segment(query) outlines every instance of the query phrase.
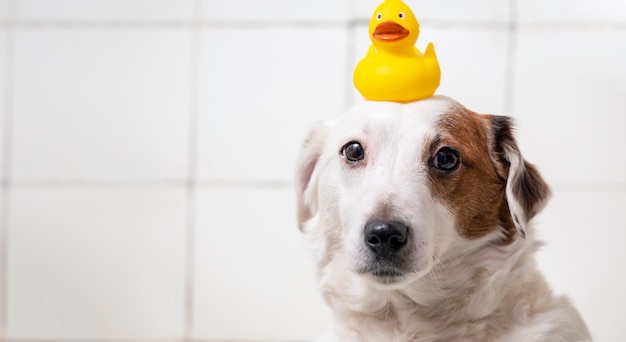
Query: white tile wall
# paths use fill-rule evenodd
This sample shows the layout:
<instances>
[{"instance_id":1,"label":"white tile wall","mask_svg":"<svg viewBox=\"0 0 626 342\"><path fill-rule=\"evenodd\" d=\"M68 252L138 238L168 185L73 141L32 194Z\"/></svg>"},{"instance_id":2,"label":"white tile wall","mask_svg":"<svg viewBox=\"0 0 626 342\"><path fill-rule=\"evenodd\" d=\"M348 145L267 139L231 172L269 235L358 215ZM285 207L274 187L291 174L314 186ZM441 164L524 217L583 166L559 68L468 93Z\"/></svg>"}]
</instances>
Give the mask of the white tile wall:
<instances>
[{"instance_id":1,"label":"white tile wall","mask_svg":"<svg viewBox=\"0 0 626 342\"><path fill-rule=\"evenodd\" d=\"M135 0L131 1L119 0L57 0L53 1L41 0L18 0L16 4L17 18L24 20L67 20L76 21L109 20L131 20L135 21L158 20L188 20L192 18L194 0Z\"/></svg>"},{"instance_id":2,"label":"white tile wall","mask_svg":"<svg viewBox=\"0 0 626 342\"><path fill-rule=\"evenodd\" d=\"M8 1L10 0L0 0L0 22L4 21L8 19Z\"/></svg>"},{"instance_id":3,"label":"white tile wall","mask_svg":"<svg viewBox=\"0 0 626 342\"><path fill-rule=\"evenodd\" d=\"M7 76L6 64L7 30L4 28L0 28L0 280L4 278L6 271L5 263L6 259L4 257L6 251L5 246L5 238L6 229L5 218L6 212L4 207L5 185L5 167L4 158L5 142L6 138L5 133L6 96ZM6 316L5 315L6 302L5 301L6 285L5 281L0 281L0 339L4 338ZM7 2L0 0L0 22L5 19L7 14L6 9Z\"/></svg>"},{"instance_id":4,"label":"white tile wall","mask_svg":"<svg viewBox=\"0 0 626 342\"><path fill-rule=\"evenodd\" d=\"M78 30L56 29L23 29L16 32L16 73L12 155L13 177L21 180L44 179L62 180L87 179L110 180L152 180L184 178L187 174L188 150L188 123L190 108L190 33L185 30L151 29L94 29Z\"/></svg>"},{"instance_id":5,"label":"white tile wall","mask_svg":"<svg viewBox=\"0 0 626 342\"><path fill-rule=\"evenodd\" d=\"M478 29L474 30L462 29L434 29L430 31L425 31L423 36L426 40L435 42L442 72L442 78L438 93L453 97L472 110L482 113L492 113L501 114L505 113L506 65L508 34L503 30Z\"/></svg>"},{"instance_id":6,"label":"white tile wall","mask_svg":"<svg viewBox=\"0 0 626 342\"><path fill-rule=\"evenodd\" d=\"M6 225L4 222L6 216L6 212L4 207L5 203L5 190L4 186L0 186L0 280L6 273L5 254L6 250L5 241ZM0 340L5 339L6 305L6 285L5 281L0 281Z\"/></svg>"},{"instance_id":7,"label":"white tile wall","mask_svg":"<svg viewBox=\"0 0 626 342\"><path fill-rule=\"evenodd\" d=\"M4 164L4 160L5 134L5 126L6 100L5 96L6 94L7 79L6 60L7 31L3 29L0 29L0 180L4 179L4 173L5 169Z\"/></svg>"},{"instance_id":8,"label":"white tile wall","mask_svg":"<svg viewBox=\"0 0 626 342\"><path fill-rule=\"evenodd\" d=\"M248 20L258 21L291 20L312 20L333 21L344 20L349 17L350 1L319 0L315 1L271 0L258 1L240 0L219 1L211 0L202 0L203 18L212 21L234 21L238 22Z\"/></svg>"},{"instance_id":9,"label":"white tile wall","mask_svg":"<svg viewBox=\"0 0 626 342\"><path fill-rule=\"evenodd\" d=\"M202 38L198 135L199 139L198 174L200 178L290 180L295 169L295 161L301 142L314 121L334 118L344 110L346 74L346 30L342 28L327 28L311 30L304 28L255 28L215 29L211 28L204 31Z\"/></svg>"},{"instance_id":10,"label":"white tile wall","mask_svg":"<svg viewBox=\"0 0 626 342\"><path fill-rule=\"evenodd\" d=\"M621 57L626 49L626 32L588 32L575 30L558 32L542 31L521 32L517 48L515 78L514 114L519 120L521 149L531 161L538 164L551 183L576 182L597 183L626 182L626 160L622 149L626 144L626 135L622 132L626 126L626 116L615 100L626 97L626 66Z\"/></svg>"},{"instance_id":11,"label":"white tile wall","mask_svg":"<svg viewBox=\"0 0 626 342\"><path fill-rule=\"evenodd\" d=\"M118 339L131 340L165 338L174 338L183 335L183 314L186 198L183 189L163 187L140 187L100 188L95 187L58 189L54 188L14 189L11 193L10 239L8 285L8 337L19 339L55 339L59 340L80 339Z\"/></svg>"},{"instance_id":12,"label":"white tile wall","mask_svg":"<svg viewBox=\"0 0 626 342\"><path fill-rule=\"evenodd\" d=\"M0 193L10 193L8 231L8 273L0 291L8 294L8 337L18 339L146 342L190 337L203 340L311 340L328 323L329 315L316 292L313 266L307 258L295 223L291 183L296 153L313 121L334 118L360 97L352 87L352 70L369 45L365 23L380 0L299 1L277 0L158 0L112 1L90 0L0 0L0 152L0 161L11 165L11 177ZM538 165L556 189L554 199L538 220L538 233L548 242L538 261L557 291L571 294L598 341L616 341L626 334L620 319L626 315L626 304L619 294L626 283L622 265L625 222L618 216L626 207L626 162L623 157L625 123L621 100L626 96L625 35L626 12L623 1L447 0L428 2L408 0L422 24L418 48L433 40L442 66L442 83L437 93L451 96L477 112L515 115L519 122L518 136L524 156ZM10 154L3 151L5 114L12 116ZM7 68L7 29L15 34L14 64ZM15 27L5 19L14 9ZM4 113L6 100L13 102L11 113Z\"/></svg>"},{"instance_id":13,"label":"white tile wall","mask_svg":"<svg viewBox=\"0 0 626 342\"><path fill-rule=\"evenodd\" d=\"M525 23L540 23L544 24L557 23L573 23L618 24L626 22L626 3L622 0L584 0L563 2L558 0L525 0L518 1L520 22Z\"/></svg>"},{"instance_id":14,"label":"white tile wall","mask_svg":"<svg viewBox=\"0 0 626 342\"><path fill-rule=\"evenodd\" d=\"M294 192L291 188L283 189L227 189L201 190L198 195L195 255L195 323L194 337L199 339L218 340L313 340L328 323L329 314L317 295L312 262L306 254L301 234L296 226Z\"/></svg>"},{"instance_id":15,"label":"white tile wall","mask_svg":"<svg viewBox=\"0 0 626 342\"><path fill-rule=\"evenodd\" d=\"M0 22L7 20L8 16L8 0L0 0Z\"/></svg>"},{"instance_id":16,"label":"white tile wall","mask_svg":"<svg viewBox=\"0 0 626 342\"><path fill-rule=\"evenodd\" d=\"M626 239L626 219L621 215L615 215L626 211L626 194L622 191L576 191L556 189L553 199L538 218L537 234L549 243L539 252L538 263L557 292L570 295L586 320L596 341L611 341L618 340L617 336L621 336L626 305L626 297L621 294L626 286L626 270L623 266L623 244Z\"/></svg>"}]
</instances>

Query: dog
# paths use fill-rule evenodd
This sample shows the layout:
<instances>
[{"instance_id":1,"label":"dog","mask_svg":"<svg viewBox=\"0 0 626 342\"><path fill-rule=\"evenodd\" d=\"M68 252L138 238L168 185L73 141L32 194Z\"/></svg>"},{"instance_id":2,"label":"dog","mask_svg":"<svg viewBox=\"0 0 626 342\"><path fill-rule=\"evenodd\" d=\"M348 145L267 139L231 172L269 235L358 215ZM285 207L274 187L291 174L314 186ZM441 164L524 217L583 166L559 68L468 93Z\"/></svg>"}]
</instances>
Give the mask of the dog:
<instances>
[{"instance_id":1,"label":"dog","mask_svg":"<svg viewBox=\"0 0 626 342\"><path fill-rule=\"evenodd\" d=\"M509 117L474 113L450 98L435 96L411 103L364 101L333 122L320 123L313 127L302 148L297 167L296 182L298 223L318 268L319 288L334 317L332 329L320 337L320 341L428 342L443 341L499 342L512 341L592 341L582 317L566 297L555 296L537 268L533 255L542 244L536 240L531 220L545 206L551 191L535 167L523 158L515 140L513 122Z\"/></svg>"}]
</instances>

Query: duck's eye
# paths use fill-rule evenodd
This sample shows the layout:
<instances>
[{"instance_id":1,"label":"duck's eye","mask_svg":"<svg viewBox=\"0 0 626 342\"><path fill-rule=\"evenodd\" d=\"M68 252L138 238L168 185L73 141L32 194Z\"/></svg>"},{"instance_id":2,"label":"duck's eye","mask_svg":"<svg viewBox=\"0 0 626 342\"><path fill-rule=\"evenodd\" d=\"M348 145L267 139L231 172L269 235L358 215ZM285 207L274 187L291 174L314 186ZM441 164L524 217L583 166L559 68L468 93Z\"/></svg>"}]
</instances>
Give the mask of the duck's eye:
<instances>
[{"instance_id":1,"label":"duck's eye","mask_svg":"<svg viewBox=\"0 0 626 342\"><path fill-rule=\"evenodd\" d=\"M398 16L399 16L400 19L404 19L405 17L405 13L403 12L399 12Z\"/></svg>"},{"instance_id":2,"label":"duck's eye","mask_svg":"<svg viewBox=\"0 0 626 342\"><path fill-rule=\"evenodd\" d=\"M376 18L376 20L381 20L382 18L382 13L377 13Z\"/></svg>"},{"instance_id":3,"label":"duck's eye","mask_svg":"<svg viewBox=\"0 0 626 342\"><path fill-rule=\"evenodd\" d=\"M460 163L460 157L459 152L452 148L448 147L443 147L438 151L433 159L433 166L440 170L447 171L451 171L457 168Z\"/></svg>"},{"instance_id":4,"label":"duck's eye","mask_svg":"<svg viewBox=\"0 0 626 342\"><path fill-rule=\"evenodd\" d=\"M359 142L355 141L351 141L342 147L341 152L343 156L347 161L351 163L355 163L363 160L365 156L364 150L362 146Z\"/></svg>"}]
</instances>

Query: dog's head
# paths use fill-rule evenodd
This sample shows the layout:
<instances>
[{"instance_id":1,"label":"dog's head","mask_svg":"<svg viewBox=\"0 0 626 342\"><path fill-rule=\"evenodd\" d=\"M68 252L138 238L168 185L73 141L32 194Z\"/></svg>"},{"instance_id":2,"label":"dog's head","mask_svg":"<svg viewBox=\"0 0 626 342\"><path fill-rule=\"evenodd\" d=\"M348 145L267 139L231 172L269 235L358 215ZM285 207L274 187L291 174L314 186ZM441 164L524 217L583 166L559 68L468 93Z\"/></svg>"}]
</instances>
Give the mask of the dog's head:
<instances>
[{"instance_id":1,"label":"dog's head","mask_svg":"<svg viewBox=\"0 0 626 342\"><path fill-rule=\"evenodd\" d=\"M420 278L432 270L442 258L454 257L485 244L508 244L525 235L527 223L541 210L549 196L549 189L533 165L524 160L514 139L511 121L508 117L475 114L448 98L438 97L407 104L383 102L364 102L334 122L314 127L304 145L299 162L297 175L298 217L300 228L310 237L321 263L339 262L371 283L391 285L409 282Z\"/></svg>"}]
</instances>

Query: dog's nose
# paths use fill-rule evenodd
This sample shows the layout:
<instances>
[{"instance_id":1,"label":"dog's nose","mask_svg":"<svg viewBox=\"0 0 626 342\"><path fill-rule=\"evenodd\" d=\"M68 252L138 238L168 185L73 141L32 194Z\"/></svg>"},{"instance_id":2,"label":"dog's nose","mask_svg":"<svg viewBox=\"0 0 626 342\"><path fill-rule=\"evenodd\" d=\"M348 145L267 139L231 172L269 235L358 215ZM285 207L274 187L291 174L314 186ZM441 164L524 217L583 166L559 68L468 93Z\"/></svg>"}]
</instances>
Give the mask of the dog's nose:
<instances>
[{"instance_id":1,"label":"dog's nose","mask_svg":"<svg viewBox=\"0 0 626 342\"><path fill-rule=\"evenodd\" d=\"M371 220L365 226L364 237L365 243L375 254L382 257L386 257L395 254L407 244L408 227L404 224L398 221L376 220Z\"/></svg>"}]
</instances>

